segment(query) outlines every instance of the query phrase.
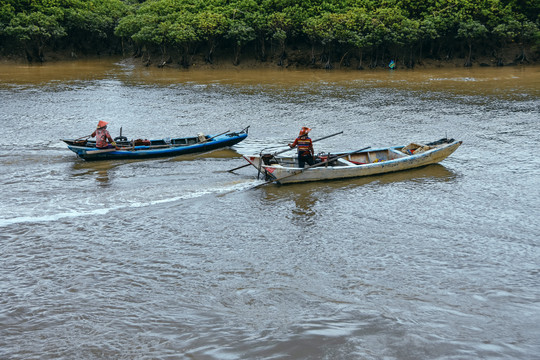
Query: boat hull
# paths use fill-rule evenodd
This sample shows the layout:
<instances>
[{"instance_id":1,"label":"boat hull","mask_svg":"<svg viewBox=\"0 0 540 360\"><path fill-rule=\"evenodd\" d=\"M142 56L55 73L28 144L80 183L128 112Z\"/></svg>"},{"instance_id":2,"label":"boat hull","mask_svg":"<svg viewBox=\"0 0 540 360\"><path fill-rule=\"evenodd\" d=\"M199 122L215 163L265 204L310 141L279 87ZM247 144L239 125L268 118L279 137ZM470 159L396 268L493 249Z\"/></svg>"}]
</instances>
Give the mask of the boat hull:
<instances>
[{"instance_id":1,"label":"boat hull","mask_svg":"<svg viewBox=\"0 0 540 360\"><path fill-rule=\"evenodd\" d=\"M235 145L244 140L248 136L247 131L238 133L233 132L213 137L209 135L210 140L203 142L196 142L197 137L169 140L151 141L151 143L163 143L163 145L122 146L120 143L120 149L96 149L95 147L79 146L72 140L63 140L67 144L69 149L78 155L77 156L87 161L125 159L143 159L163 157L172 157L182 155L206 152ZM175 144L175 140L185 140L190 139L184 144Z\"/></svg>"},{"instance_id":2,"label":"boat hull","mask_svg":"<svg viewBox=\"0 0 540 360\"><path fill-rule=\"evenodd\" d=\"M322 166L303 169L296 167L289 167L276 164L267 165L262 162L260 157L256 156L243 156L249 163L265 174L267 179L276 181L281 184L342 179L376 175L393 172L408 170L432 164L436 164L445 159L455 151L462 143L461 141L454 141L417 154L408 155L399 151L402 147L395 147L372 150L366 150L356 154L361 155L371 153L374 154L387 152L391 154L395 153L396 158L390 158L376 162L361 164L354 163L345 159L341 160L337 160L333 166Z\"/></svg>"}]
</instances>

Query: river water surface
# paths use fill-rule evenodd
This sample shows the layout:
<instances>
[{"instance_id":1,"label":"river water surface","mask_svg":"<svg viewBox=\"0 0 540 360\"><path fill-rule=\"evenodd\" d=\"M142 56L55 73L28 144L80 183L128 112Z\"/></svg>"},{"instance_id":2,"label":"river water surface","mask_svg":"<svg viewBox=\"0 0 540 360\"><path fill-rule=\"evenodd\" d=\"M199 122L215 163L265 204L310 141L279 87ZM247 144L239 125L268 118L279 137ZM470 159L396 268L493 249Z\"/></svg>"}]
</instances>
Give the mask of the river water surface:
<instances>
[{"instance_id":1,"label":"river water surface","mask_svg":"<svg viewBox=\"0 0 540 360\"><path fill-rule=\"evenodd\" d=\"M534 67L417 70L413 71L180 70L137 67L125 61L102 60L47 64L42 66L0 64L0 189L0 359L540 359L540 159L540 68ZM311 127L313 140L342 130L343 134L315 143L315 151L335 151L432 141L446 136L463 140L463 145L442 163L406 172L342 181L248 188L261 182L252 168L226 172L245 163L240 154L257 153L268 146L280 150L294 138L302 125ZM154 160L83 162L59 140L91 134L99 120L107 120L113 137L121 131L130 138L157 138L212 134L251 126L248 139L233 148L205 154Z\"/></svg>"}]
</instances>

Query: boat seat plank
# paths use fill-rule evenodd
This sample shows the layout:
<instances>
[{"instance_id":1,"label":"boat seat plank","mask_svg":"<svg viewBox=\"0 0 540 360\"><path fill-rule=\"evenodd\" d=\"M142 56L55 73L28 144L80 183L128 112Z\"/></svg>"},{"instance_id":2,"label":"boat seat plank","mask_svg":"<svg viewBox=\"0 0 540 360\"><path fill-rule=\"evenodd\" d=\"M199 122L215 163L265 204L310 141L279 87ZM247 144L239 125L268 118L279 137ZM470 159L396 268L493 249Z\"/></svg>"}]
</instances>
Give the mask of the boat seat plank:
<instances>
[{"instance_id":1,"label":"boat seat plank","mask_svg":"<svg viewBox=\"0 0 540 360\"><path fill-rule=\"evenodd\" d=\"M343 158L339 158L341 159L337 159L337 162L342 164L344 165L351 166L355 166L358 165L350 161Z\"/></svg>"},{"instance_id":2,"label":"boat seat plank","mask_svg":"<svg viewBox=\"0 0 540 360\"><path fill-rule=\"evenodd\" d=\"M389 149L389 152L391 152L401 158L402 157L404 157L408 155L404 153L395 149Z\"/></svg>"}]
</instances>

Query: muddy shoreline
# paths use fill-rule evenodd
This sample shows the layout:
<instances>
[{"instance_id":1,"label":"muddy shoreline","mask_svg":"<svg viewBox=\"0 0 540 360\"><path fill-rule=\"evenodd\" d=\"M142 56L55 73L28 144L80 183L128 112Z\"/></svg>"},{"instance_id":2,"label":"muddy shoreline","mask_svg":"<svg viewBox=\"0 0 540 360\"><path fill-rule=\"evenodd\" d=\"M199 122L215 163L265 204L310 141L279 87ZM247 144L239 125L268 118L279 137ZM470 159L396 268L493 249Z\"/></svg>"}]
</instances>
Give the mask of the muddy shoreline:
<instances>
[{"instance_id":1,"label":"muddy shoreline","mask_svg":"<svg viewBox=\"0 0 540 360\"><path fill-rule=\"evenodd\" d=\"M130 54L78 54L71 52L54 51L46 52L44 63L50 63L74 60L83 60L121 58L134 64L148 67L189 69L313 69L330 70L334 69L351 70L370 70L388 68L390 59L395 61L395 69L422 69L488 67L502 67L494 56L487 55L473 57L471 67L465 67L466 57L458 56L447 59L423 58L414 60L414 66L407 66L408 60L387 58L374 61L370 59L359 60L359 58L354 56L338 58L330 62L323 61L320 56L315 57L314 61L311 52L306 49L295 48L287 50L285 59L271 54L264 60L259 59L254 51L247 51L242 55L238 64L234 64L234 58L226 51L221 51L216 53L211 63L207 62L205 54L199 53L190 55L188 60L189 66L182 65L181 54L169 54L165 56L158 54L145 53L140 56L134 56ZM535 66L540 64L540 55L530 50L525 51L526 61L519 59L521 51L518 46L507 48L502 58L502 66ZM34 65L41 62L29 62L23 55L12 55L4 56L0 55L0 62L6 63Z\"/></svg>"}]
</instances>

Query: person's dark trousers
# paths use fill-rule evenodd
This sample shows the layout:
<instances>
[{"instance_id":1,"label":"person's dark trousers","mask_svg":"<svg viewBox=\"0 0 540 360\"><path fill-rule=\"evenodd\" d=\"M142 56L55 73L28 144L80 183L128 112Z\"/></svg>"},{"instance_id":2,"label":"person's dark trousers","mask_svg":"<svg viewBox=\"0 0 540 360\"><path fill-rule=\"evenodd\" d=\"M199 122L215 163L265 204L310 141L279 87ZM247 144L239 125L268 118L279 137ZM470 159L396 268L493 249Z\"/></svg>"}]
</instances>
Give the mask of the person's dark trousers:
<instances>
[{"instance_id":1,"label":"person's dark trousers","mask_svg":"<svg viewBox=\"0 0 540 360\"><path fill-rule=\"evenodd\" d=\"M314 165L314 160L312 155L308 153L306 154L299 154L298 156L299 166L300 168L304 168L306 163L307 163L311 166L312 165Z\"/></svg>"}]
</instances>

